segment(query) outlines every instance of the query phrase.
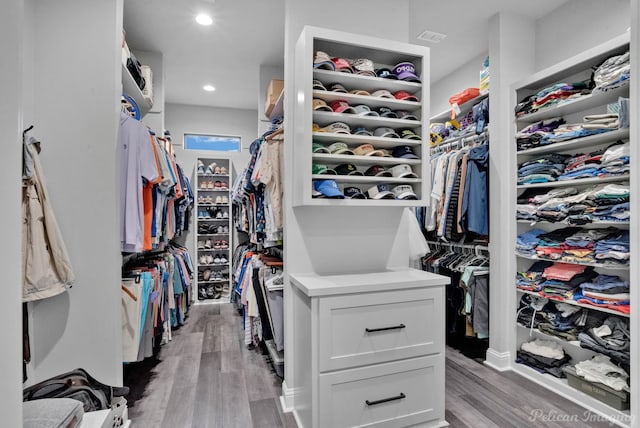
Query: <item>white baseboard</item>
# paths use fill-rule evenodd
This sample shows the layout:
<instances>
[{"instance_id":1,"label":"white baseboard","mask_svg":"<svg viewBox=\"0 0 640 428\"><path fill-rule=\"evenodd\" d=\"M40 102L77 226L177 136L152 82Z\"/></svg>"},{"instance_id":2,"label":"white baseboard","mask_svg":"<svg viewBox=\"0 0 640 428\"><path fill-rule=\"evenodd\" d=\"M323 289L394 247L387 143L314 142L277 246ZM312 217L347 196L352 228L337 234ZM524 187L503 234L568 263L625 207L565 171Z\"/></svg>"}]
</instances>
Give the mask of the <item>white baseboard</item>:
<instances>
[{"instance_id":1,"label":"white baseboard","mask_svg":"<svg viewBox=\"0 0 640 428\"><path fill-rule=\"evenodd\" d=\"M295 389L287 387L286 381L282 381L282 394L280 397L281 404L284 412L288 413L294 411L294 403Z\"/></svg>"},{"instance_id":2,"label":"white baseboard","mask_svg":"<svg viewBox=\"0 0 640 428\"><path fill-rule=\"evenodd\" d=\"M484 362L484 364L496 370L501 372L506 371L511 369L511 352L499 352L491 348L489 348L486 353L486 359Z\"/></svg>"}]
</instances>

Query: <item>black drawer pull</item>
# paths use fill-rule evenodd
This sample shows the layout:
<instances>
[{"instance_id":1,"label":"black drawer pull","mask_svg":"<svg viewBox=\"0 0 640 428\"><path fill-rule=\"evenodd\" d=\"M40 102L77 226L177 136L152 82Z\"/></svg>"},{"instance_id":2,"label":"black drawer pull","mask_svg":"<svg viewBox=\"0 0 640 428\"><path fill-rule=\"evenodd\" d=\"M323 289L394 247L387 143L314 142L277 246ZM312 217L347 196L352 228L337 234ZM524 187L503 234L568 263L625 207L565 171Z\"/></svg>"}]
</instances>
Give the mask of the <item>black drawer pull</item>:
<instances>
[{"instance_id":1,"label":"black drawer pull","mask_svg":"<svg viewBox=\"0 0 640 428\"><path fill-rule=\"evenodd\" d=\"M406 398L405 394L401 392L398 396L391 397L383 399L371 401L367 400L364 402L369 406L376 405L392 401L394 401Z\"/></svg>"},{"instance_id":2,"label":"black drawer pull","mask_svg":"<svg viewBox=\"0 0 640 428\"><path fill-rule=\"evenodd\" d=\"M398 324L400 325L387 327L379 328L375 328L371 329L369 328L365 328L365 330L367 333L374 332L390 330L401 329L402 329L407 327L403 324Z\"/></svg>"}]
</instances>

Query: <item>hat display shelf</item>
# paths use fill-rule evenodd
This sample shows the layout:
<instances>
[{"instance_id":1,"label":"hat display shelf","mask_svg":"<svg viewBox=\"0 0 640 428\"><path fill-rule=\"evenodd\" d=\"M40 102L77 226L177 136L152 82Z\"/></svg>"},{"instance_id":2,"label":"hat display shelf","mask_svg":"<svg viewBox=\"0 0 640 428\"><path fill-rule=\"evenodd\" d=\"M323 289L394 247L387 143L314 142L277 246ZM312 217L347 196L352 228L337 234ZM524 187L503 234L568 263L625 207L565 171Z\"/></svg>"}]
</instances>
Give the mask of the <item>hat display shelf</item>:
<instances>
[{"instance_id":1,"label":"hat display shelf","mask_svg":"<svg viewBox=\"0 0 640 428\"><path fill-rule=\"evenodd\" d=\"M232 244L231 240L232 216L230 191L232 187L230 168L231 164L229 159L221 158L198 158L196 165L195 179L196 208L194 212L195 236L196 259L197 271L195 277L193 294L196 302L207 303L222 303L230 301L232 262Z\"/></svg>"},{"instance_id":2,"label":"hat display shelf","mask_svg":"<svg viewBox=\"0 0 640 428\"><path fill-rule=\"evenodd\" d=\"M294 77L296 87L294 169L297 185L294 190L293 206L428 206L430 188L429 155L429 48L315 27L305 27L296 45L296 66ZM408 171L392 167L405 164L412 170Z\"/></svg>"},{"instance_id":3,"label":"hat display shelf","mask_svg":"<svg viewBox=\"0 0 640 428\"><path fill-rule=\"evenodd\" d=\"M570 186L581 192L594 186L609 183L629 185L630 174L603 176L518 185L516 180L518 165L551 153L573 155L605 149L618 140L629 141L629 128L621 129L517 151L515 133L530 125L552 118L563 118L568 123L582 123L585 115L607 113L609 104L618 102L618 97L629 97L629 85L623 85L615 89L578 96L515 118L512 127L512 148L515 152L512 158L513 193L517 196L534 188L563 189ZM623 426L632 426L632 417L629 410L619 410L583 391L573 387L569 381L536 371L528 366L515 361L516 352L523 344L536 338L560 344L565 354L571 356L571 366L601 354L582 347L574 342L564 341L529 326L522 326L517 323L516 312L523 296L527 294L539 296L540 292L518 289L515 284L515 273L525 271L542 257L521 255L516 251L516 236L510 236L511 242L500 243L513 249L513 260L508 260L506 264L515 268L513 274L514 282L511 290L505 290L512 299L511 349L512 369L518 373L577 403L595 414L602 415ZM577 82L589 79L594 69L609 57L623 53L629 49L629 35L624 35L539 72L512 86L512 101L513 105L545 88L561 82ZM636 269L637 255L632 255L629 264L567 261L571 264L592 266L598 274L616 275L630 283L631 296L637 291L637 276L630 275L630 269ZM562 302L604 317L612 316L630 322L632 346L637 334L637 311L634 307L629 315L611 308L581 303L573 299L567 298ZM569 226L563 222L527 221L516 219L515 205L512 205L514 223L511 228L517 236L536 228L549 232ZM624 230L629 230L629 221L604 222L595 221L578 227L584 229L615 227ZM631 356L631 389L637 391L639 386L634 384L637 356ZM636 197L631 184L631 200ZM631 397L630 403L638 402L636 397ZM636 163L631 158L631 166ZM557 262L568 262L562 259Z\"/></svg>"}]
</instances>

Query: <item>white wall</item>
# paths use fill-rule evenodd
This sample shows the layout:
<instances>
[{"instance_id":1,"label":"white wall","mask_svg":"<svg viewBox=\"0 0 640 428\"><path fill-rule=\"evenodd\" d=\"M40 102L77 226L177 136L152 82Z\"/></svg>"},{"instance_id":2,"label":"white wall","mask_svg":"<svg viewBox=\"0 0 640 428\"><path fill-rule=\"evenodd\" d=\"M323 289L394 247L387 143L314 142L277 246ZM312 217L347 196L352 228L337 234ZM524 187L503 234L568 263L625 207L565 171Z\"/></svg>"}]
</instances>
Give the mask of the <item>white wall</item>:
<instances>
[{"instance_id":1,"label":"white wall","mask_svg":"<svg viewBox=\"0 0 640 428\"><path fill-rule=\"evenodd\" d=\"M27 95L35 97L26 103L34 107L30 114L36 127L34 133L42 142L41 158L52 205L65 240L76 276L76 284L66 293L33 304L32 366L34 371L28 382L35 382L77 367L83 367L105 383L122 384L121 318L120 307L120 258L118 192L116 154L117 129L119 120L120 68L120 46L122 23L122 0L59 1L35 0L29 20L33 20L33 70L29 72L31 89Z\"/></svg>"},{"instance_id":2,"label":"white wall","mask_svg":"<svg viewBox=\"0 0 640 428\"><path fill-rule=\"evenodd\" d=\"M608 40L623 33L630 25L630 0L573 0L564 4L553 12L537 20L536 25L535 53L536 69L541 70ZM523 45L523 49L532 49Z\"/></svg>"},{"instance_id":3,"label":"white wall","mask_svg":"<svg viewBox=\"0 0 640 428\"><path fill-rule=\"evenodd\" d=\"M479 74L483 67L483 63L488 53L484 52L471 59L463 65L452 71L445 77L435 82L431 82L431 100L430 107L432 116L450 109L448 101L451 96L469 87L479 87ZM431 62L438 62L438 57L431 57Z\"/></svg>"},{"instance_id":4,"label":"white wall","mask_svg":"<svg viewBox=\"0 0 640 428\"><path fill-rule=\"evenodd\" d=\"M171 133L177 159L184 172L190 178L193 187L193 175L198 157L217 158L216 152L183 150L183 134L188 133L198 133L240 136L242 141L242 152L230 154L222 153L219 157L231 159L235 173L233 179L244 169L250 159L249 146L257 137L256 125L258 121L257 110L230 109L189 105L165 103L165 126ZM182 236L179 242L185 244L193 256L197 255L193 230Z\"/></svg>"},{"instance_id":5,"label":"white wall","mask_svg":"<svg viewBox=\"0 0 640 428\"><path fill-rule=\"evenodd\" d=\"M0 19L0 50L2 57L0 64L0 84L2 95L0 99L0 128L4 138L2 153L3 165L0 169L0 185L3 208L0 229L4 249L0 258L0 281L3 285L2 299L3 303L2 315L3 323L0 352L0 378L2 382L0 389L0 412L3 426L18 427L22 425L22 367L22 341L21 326L22 300L21 251L21 170L22 148L21 144L22 84L22 41L20 36L24 22L24 6L22 0L10 0L3 3Z\"/></svg>"}]
</instances>

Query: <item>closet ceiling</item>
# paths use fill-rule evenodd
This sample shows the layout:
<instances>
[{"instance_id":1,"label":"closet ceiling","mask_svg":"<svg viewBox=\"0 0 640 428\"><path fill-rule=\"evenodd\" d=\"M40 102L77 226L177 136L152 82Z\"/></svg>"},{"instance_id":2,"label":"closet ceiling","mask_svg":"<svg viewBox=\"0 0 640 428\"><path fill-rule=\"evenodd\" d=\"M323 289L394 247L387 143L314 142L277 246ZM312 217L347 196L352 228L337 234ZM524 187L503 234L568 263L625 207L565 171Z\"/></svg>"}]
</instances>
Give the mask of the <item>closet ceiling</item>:
<instances>
[{"instance_id":1,"label":"closet ceiling","mask_svg":"<svg viewBox=\"0 0 640 428\"><path fill-rule=\"evenodd\" d=\"M485 0L479 1L457 0L411 0L410 5L411 12L409 17L410 43L420 44L431 48L431 58L432 70L431 81L436 82L452 71L473 59L488 54L489 19L498 12L511 13L536 20L547 15L561 6L569 0ZM447 35L445 39L439 43L428 43L415 38L425 30L429 30ZM479 71L483 62L481 58L477 65ZM532 56L536 52L532 49Z\"/></svg>"},{"instance_id":2,"label":"closet ceiling","mask_svg":"<svg viewBox=\"0 0 640 428\"><path fill-rule=\"evenodd\" d=\"M259 88L259 65L282 66L284 53L284 0L126 0L124 6L124 25L128 44L136 49L163 52L165 71L165 96L167 102L198 105L252 109L257 109ZM489 18L499 12L511 12L535 19L543 17L563 4L568 0L487 0L479 1L457 0L410 0L409 42L429 46L432 50L432 81L436 81L470 60L486 53L488 44ZM415 37L426 29L446 34L446 39L437 44L422 42ZM205 27L195 24L194 17L203 11L209 11L215 24ZM215 92L204 92L201 87L209 83L217 87Z\"/></svg>"}]
</instances>

